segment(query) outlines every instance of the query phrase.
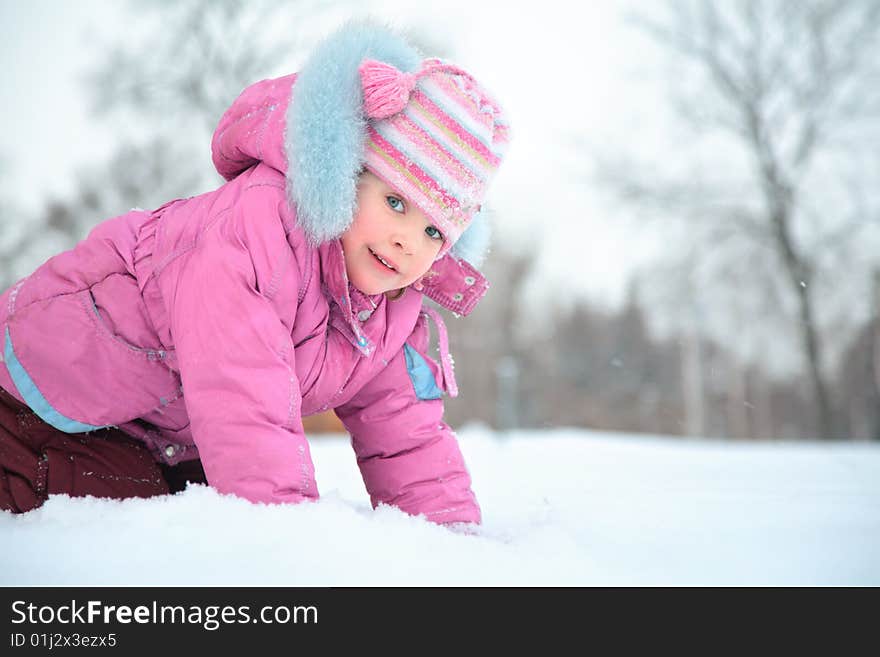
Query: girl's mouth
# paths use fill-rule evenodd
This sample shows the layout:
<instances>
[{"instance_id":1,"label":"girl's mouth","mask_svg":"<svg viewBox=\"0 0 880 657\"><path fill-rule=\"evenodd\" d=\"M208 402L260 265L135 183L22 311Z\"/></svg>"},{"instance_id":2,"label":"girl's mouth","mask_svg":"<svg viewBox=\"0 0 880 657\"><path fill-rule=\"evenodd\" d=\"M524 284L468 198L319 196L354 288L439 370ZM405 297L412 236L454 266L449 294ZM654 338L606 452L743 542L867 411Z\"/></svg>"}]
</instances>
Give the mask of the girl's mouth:
<instances>
[{"instance_id":1,"label":"girl's mouth","mask_svg":"<svg viewBox=\"0 0 880 657\"><path fill-rule=\"evenodd\" d=\"M398 272L393 263L388 261L368 247L368 249L377 261L390 271Z\"/></svg>"}]
</instances>

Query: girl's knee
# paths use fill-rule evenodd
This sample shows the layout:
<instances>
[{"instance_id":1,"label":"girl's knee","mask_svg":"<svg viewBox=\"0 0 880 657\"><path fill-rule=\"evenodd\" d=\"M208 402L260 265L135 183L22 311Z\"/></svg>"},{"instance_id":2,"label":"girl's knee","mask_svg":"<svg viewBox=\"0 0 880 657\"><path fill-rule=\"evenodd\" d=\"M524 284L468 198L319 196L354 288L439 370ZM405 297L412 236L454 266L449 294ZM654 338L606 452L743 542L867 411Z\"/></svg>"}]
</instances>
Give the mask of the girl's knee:
<instances>
[{"instance_id":1,"label":"girl's knee","mask_svg":"<svg viewBox=\"0 0 880 657\"><path fill-rule=\"evenodd\" d=\"M48 443L45 452L48 462L47 493L52 494L66 494L74 497L91 496L103 498L122 499L133 497L143 498L170 493L169 488L158 465L145 447L117 431L109 430L80 438L62 437Z\"/></svg>"}]
</instances>

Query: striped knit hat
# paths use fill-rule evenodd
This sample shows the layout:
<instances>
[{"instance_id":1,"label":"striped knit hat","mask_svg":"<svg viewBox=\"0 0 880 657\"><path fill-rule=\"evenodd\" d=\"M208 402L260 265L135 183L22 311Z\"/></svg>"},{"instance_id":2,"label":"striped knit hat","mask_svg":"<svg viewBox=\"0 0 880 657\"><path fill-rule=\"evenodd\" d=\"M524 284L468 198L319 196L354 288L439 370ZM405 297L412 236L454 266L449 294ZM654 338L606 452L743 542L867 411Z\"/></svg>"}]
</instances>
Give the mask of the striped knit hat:
<instances>
[{"instance_id":1,"label":"striped knit hat","mask_svg":"<svg viewBox=\"0 0 880 657\"><path fill-rule=\"evenodd\" d=\"M437 59L424 59L408 42L389 29L371 22L351 22L330 36L316 48L296 78L286 116L285 147L289 193L300 223L315 244L340 237L350 226L355 213L358 176L365 166L425 213L445 237L439 258L448 253L477 267L488 248L488 222L479 213L488 183L499 164L508 141L508 125L500 108L469 74L455 66Z\"/></svg>"},{"instance_id":2,"label":"striped knit hat","mask_svg":"<svg viewBox=\"0 0 880 657\"><path fill-rule=\"evenodd\" d=\"M365 154L366 167L419 207L444 235L445 241L441 255L456 242L480 208L487 184L499 165L508 141L508 129L499 107L468 73L457 67L437 59L427 59L417 73L403 73L392 65L374 60L365 60L359 68L364 91L364 112L369 121Z\"/></svg>"}]
</instances>

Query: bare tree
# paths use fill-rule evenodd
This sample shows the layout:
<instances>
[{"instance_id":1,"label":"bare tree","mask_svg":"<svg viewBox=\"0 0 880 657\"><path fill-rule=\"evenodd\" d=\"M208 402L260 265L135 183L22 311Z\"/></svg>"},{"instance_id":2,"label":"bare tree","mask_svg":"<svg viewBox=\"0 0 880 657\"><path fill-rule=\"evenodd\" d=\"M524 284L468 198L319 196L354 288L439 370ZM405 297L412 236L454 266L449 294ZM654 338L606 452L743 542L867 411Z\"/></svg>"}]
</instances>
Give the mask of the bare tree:
<instances>
[{"instance_id":1,"label":"bare tree","mask_svg":"<svg viewBox=\"0 0 880 657\"><path fill-rule=\"evenodd\" d=\"M309 42L303 35L301 12L314 11L317 20L323 0L280 3L261 0L246 3L235 0L188 0L184 2L149 0L129 3L127 11L134 27L117 41L106 45L106 53L86 77L93 111L110 125L116 134L123 135L123 144L113 163L118 166L120 158L127 154L138 169L150 168L161 176L180 175L191 186L183 191L178 184L177 194L193 194L220 182L208 158L210 136L223 112L247 84L285 72ZM163 201L151 194L130 196L127 202L148 207Z\"/></svg>"},{"instance_id":2,"label":"bare tree","mask_svg":"<svg viewBox=\"0 0 880 657\"><path fill-rule=\"evenodd\" d=\"M314 16L326 3L319 0L281 3L264 0L245 2L238 0L188 0L182 3L163 0L139 0L128 5L135 27L117 42L108 45L108 54L88 77L93 93L93 109L102 114L122 111L155 121L162 117L170 118L176 129L182 118L192 128L194 123L210 132L230 102L247 84L283 71L300 52L303 41L302 14L312 12Z\"/></svg>"},{"instance_id":3,"label":"bare tree","mask_svg":"<svg viewBox=\"0 0 880 657\"><path fill-rule=\"evenodd\" d=\"M667 2L664 18L638 17L635 22L674 58L680 78L697 81L676 104L677 115L700 134L721 137L742 156L744 176L739 176L736 165L717 158L718 169L710 183L692 174L664 182L636 180L629 175L616 175L617 185L628 200L662 209L669 214L696 218L687 238L708 248L707 260L714 262L716 286L734 280L736 286L757 286L759 296L769 301L764 318L780 311L794 319L801 352L808 371L822 437L834 437L833 405L826 378L829 357L822 339L822 313L834 314L832 301L841 304L841 269L867 286L870 273L830 266L834 253L862 238L869 222L856 198L870 186L849 174L867 140L874 139L872 150L877 151L876 119L880 117L880 61L876 56L880 42L880 2L829 2L688 0ZM833 195L833 189L850 191Z\"/></svg>"},{"instance_id":4,"label":"bare tree","mask_svg":"<svg viewBox=\"0 0 880 657\"><path fill-rule=\"evenodd\" d=\"M139 28L108 47L109 53L88 77L93 92L93 109L100 114L122 112L148 118L152 123L166 117L174 129L197 127L211 131L233 98L246 86L263 78L290 73L321 35L321 28L333 26L339 11L368 8L371 3L351 0L297 0L293 3L268 0L129 0L130 12ZM413 28L409 36L414 44L435 55L447 56L450 47L439 44L434 33L424 28Z\"/></svg>"}]
</instances>

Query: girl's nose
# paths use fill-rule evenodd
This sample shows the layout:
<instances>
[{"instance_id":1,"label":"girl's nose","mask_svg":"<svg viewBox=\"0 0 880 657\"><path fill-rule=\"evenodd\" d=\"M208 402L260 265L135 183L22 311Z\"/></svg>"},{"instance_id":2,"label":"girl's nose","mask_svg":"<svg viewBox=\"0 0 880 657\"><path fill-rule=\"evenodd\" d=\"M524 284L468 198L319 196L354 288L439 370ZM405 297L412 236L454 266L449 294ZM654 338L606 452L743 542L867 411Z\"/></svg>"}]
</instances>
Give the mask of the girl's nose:
<instances>
[{"instance_id":1,"label":"girl's nose","mask_svg":"<svg viewBox=\"0 0 880 657\"><path fill-rule=\"evenodd\" d=\"M405 232L401 231L397 231L392 236L392 242L396 248L397 247L404 251L404 253L409 254L410 250L410 246L414 243L412 237Z\"/></svg>"}]
</instances>

